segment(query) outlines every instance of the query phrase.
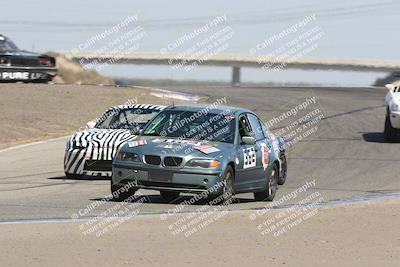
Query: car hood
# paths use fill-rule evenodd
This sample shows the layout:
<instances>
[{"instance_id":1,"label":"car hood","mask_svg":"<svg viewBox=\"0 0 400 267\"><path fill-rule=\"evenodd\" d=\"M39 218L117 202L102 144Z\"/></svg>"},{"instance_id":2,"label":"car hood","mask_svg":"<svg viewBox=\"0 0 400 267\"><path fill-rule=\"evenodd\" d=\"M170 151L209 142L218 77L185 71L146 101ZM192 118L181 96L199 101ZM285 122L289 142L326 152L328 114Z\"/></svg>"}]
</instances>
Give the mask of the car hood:
<instances>
[{"instance_id":1,"label":"car hood","mask_svg":"<svg viewBox=\"0 0 400 267\"><path fill-rule=\"evenodd\" d=\"M140 154L145 155L175 156L185 157L189 155L193 157L208 158L213 158L221 155L234 148L233 144L221 142L216 142L184 140L176 138L167 138L147 136L137 136L134 140L127 143L123 146L123 151L133 151Z\"/></svg>"},{"instance_id":2,"label":"car hood","mask_svg":"<svg viewBox=\"0 0 400 267\"><path fill-rule=\"evenodd\" d=\"M388 92L385 98L385 103L388 105L390 105L394 103L399 105L400 103L400 92Z\"/></svg>"},{"instance_id":3,"label":"car hood","mask_svg":"<svg viewBox=\"0 0 400 267\"><path fill-rule=\"evenodd\" d=\"M397 102L395 103L400 103L400 92L395 92L397 93L393 93L393 99Z\"/></svg>"},{"instance_id":4,"label":"car hood","mask_svg":"<svg viewBox=\"0 0 400 267\"><path fill-rule=\"evenodd\" d=\"M89 146L96 147L117 147L126 142L134 139L136 136L131 134L130 130L126 129L100 129L95 128L78 132L77 132L71 136L70 140L69 140L71 147L76 148L84 148Z\"/></svg>"},{"instance_id":5,"label":"car hood","mask_svg":"<svg viewBox=\"0 0 400 267\"><path fill-rule=\"evenodd\" d=\"M7 56L14 56L31 57L49 57L46 55L22 50L17 50L19 51L12 51L4 52L0 52L0 55Z\"/></svg>"}]
</instances>

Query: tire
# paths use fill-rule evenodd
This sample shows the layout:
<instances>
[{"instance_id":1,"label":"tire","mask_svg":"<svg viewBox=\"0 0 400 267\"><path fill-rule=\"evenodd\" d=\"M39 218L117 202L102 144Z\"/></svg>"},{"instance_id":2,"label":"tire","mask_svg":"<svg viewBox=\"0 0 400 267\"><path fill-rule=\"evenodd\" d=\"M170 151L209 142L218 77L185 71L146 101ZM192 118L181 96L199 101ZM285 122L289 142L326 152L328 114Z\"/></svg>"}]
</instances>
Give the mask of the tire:
<instances>
[{"instance_id":1,"label":"tire","mask_svg":"<svg viewBox=\"0 0 400 267\"><path fill-rule=\"evenodd\" d=\"M26 83L43 84L48 84L49 82L49 80L47 79L42 79L40 80L33 80L25 82Z\"/></svg>"},{"instance_id":2,"label":"tire","mask_svg":"<svg viewBox=\"0 0 400 267\"><path fill-rule=\"evenodd\" d=\"M386 114L385 124L384 131L384 138L386 142L391 142L389 143L396 142L399 140L399 130L392 127L390 120L390 114L389 109Z\"/></svg>"},{"instance_id":3,"label":"tire","mask_svg":"<svg viewBox=\"0 0 400 267\"><path fill-rule=\"evenodd\" d=\"M287 162L286 157L284 153L284 152L281 153L283 153L280 157L281 163L281 172L279 172L278 185L283 185L285 183L287 175Z\"/></svg>"},{"instance_id":4,"label":"tire","mask_svg":"<svg viewBox=\"0 0 400 267\"><path fill-rule=\"evenodd\" d=\"M65 176L68 178L79 178L83 176L82 174L76 174L65 172Z\"/></svg>"},{"instance_id":5,"label":"tire","mask_svg":"<svg viewBox=\"0 0 400 267\"><path fill-rule=\"evenodd\" d=\"M163 203L167 203L165 204L171 203L178 199L180 194L180 192L168 191L160 191L160 193Z\"/></svg>"},{"instance_id":6,"label":"tire","mask_svg":"<svg viewBox=\"0 0 400 267\"><path fill-rule=\"evenodd\" d=\"M126 191L119 193L118 191L120 187L113 185L113 181L111 179L111 192L113 195L113 199L119 202L121 202L134 195L137 190L138 189L133 188L129 188L128 191Z\"/></svg>"},{"instance_id":7,"label":"tire","mask_svg":"<svg viewBox=\"0 0 400 267\"><path fill-rule=\"evenodd\" d=\"M279 173L278 172L278 168L276 164L274 164L271 170L270 174L268 178L267 185L265 190L260 192L254 192L254 196L256 201L272 201L274 198L276 194L278 182L278 178Z\"/></svg>"},{"instance_id":8,"label":"tire","mask_svg":"<svg viewBox=\"0 0 400 267\"><path fill-rule=\"evenodd\" d=\"M223 185L219 195L215 196L211 196L209 203L213 202L211 203L218 205L226 205L231 204L234 193L234 172L232 167L228 166L225 170L223 178Z\"/></svg>"}]
</instances>

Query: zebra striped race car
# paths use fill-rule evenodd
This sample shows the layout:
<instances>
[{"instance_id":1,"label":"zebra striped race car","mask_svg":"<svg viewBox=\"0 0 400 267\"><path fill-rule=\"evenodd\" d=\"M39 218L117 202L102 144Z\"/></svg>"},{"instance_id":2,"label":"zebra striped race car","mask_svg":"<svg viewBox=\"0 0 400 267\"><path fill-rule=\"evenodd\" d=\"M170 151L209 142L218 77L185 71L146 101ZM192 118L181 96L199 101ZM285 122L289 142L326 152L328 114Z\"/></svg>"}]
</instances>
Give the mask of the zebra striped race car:
<instances>
[{"instance_id":1,"label":"zebra striped race car","mask_svg":"<svg viewBox=\"0 0 400 267\"><path fill-rule=\"evenodd\" d=\"M100 176L111 176L112 164L112 160L120 146L129 141L133 140L145 125L166 106L143 104L135 104L133 105L123 105L111 107L98 119L87 123L86 130L76 132L71 136L67 142L64 160L64 172L67 177L77 177L83 175Z\"/></svg>"}]
</instances>

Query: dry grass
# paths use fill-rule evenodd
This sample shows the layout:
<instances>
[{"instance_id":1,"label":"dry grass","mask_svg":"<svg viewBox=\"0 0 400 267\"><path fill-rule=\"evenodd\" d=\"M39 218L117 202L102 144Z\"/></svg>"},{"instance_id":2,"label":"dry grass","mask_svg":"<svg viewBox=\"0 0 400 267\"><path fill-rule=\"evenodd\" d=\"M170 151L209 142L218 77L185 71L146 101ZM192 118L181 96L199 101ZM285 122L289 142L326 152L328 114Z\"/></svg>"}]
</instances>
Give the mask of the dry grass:
<instances>
[{"instance_id":1,"label":"dry grass","mask_svg":"<svg viewBox=\"0 0 400 267\"><path fill-rule=\"evenodd\" d=\"M57 65L58 71L58 76L54 80L55 83L78 84L93 84L112 85L116 85L113 79L99 75L96 71L88 71L83 68L77 63L74 62L67 59L63 56L57 53L53 52L48 52L48 54L56 58Z\"/></svg>"},{"instance_id":2,"label":"dry grass","mask_svg":"<svg viewBox=\"0 0 400 267\"><path fill-rule=\"evenodd\" d=\"M58 85L12 84L0 84L0 125L0 148L4 148L17 144L67 135L83 126L89 121L100 116L108 107L125 103L129 100L137 100L138 103L171 104L173 100L154 97L149 94L149 90L134 88L118 88L110 86L104 87L100 86ZM175 103L180 103L183 101L175 101Z\"/></svg>"}]
</instances>

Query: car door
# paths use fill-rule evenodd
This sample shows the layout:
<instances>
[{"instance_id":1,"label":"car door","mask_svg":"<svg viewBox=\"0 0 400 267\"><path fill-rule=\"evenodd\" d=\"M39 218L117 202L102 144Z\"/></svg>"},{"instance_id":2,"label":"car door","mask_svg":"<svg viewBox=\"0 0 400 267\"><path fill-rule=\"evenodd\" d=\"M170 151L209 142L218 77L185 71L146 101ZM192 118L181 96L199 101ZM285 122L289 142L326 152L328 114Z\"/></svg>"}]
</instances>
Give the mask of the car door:
<instances>
[{"instance_id":1,"label":"car door","mask_svg":"<svg viewBox=\"0 0 400 267\"><path fill-rule=\"evenodd\" d=\"M257 161L256 176L253 178L255 183L258 184L255 186L260 186L264 188L266 184L266 178L268 174L268 170L267 170L270 159L271 141L265 134L263 127L263 125L260 120L256 115L252 113L248 113L247 115L250 125L253 130L253 133L256 140L256 144L255 144L257 152Z\"/></svg>"},{"instance_id":2,"label":"car door","mask_svg":"<svg viewBox=\"0 0 400 267\"><path fill-rule=\"evenodd\" d=\"M237 149L238 161L238 168L236 172L235 185L237 192L243 191L247 191L261 187L261 185L265 179L263 163L262 144L265 144L265 138L260 124L256 116L250 113L244 113L239 116L238 128L239 136L239 141ZM242 137L249 136L255 137L256 141L254 145L247 145L242 142Z\"/></svg>"}]
</instances>

